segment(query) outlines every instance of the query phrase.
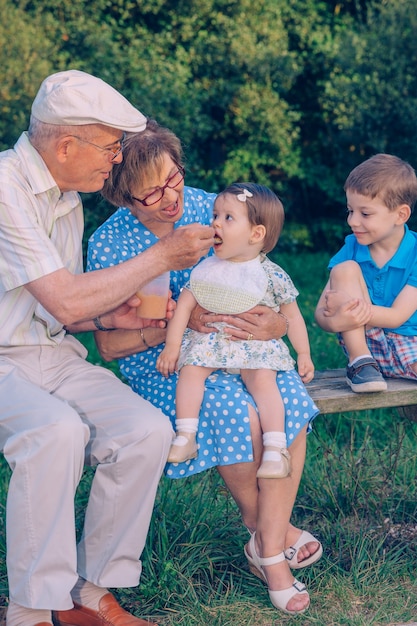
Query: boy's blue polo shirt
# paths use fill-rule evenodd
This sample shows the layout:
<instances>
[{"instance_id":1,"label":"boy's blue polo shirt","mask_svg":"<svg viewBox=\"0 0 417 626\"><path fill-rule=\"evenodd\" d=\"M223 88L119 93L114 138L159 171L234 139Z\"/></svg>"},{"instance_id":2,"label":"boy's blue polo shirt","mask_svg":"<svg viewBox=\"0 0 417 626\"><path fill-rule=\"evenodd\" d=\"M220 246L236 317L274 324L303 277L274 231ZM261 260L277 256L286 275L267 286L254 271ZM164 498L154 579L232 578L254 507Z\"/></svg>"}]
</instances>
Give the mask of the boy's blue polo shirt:
<instances>
[{"instance_id":1,"label":"boy's blue polo shirt","mask_svg":"<svg viewBox=\"0 0 417 626\"><path fill-rule=\"evenodd\" d=\"M354 260L360 265L370 296L371 302L376 305L390 307L403 288L407 285L417 287L417 232L410 231L406 224L404 236L396 253L383 267L379 268L372 259L368 247L358 243L356 237L352 234L346 237L344 246L331 259L328 266L329 270L336 265L347 260ZM417 335L417 311L404 324L397 328L386 330L409 336Z\"/></svg>"}]
</instances>

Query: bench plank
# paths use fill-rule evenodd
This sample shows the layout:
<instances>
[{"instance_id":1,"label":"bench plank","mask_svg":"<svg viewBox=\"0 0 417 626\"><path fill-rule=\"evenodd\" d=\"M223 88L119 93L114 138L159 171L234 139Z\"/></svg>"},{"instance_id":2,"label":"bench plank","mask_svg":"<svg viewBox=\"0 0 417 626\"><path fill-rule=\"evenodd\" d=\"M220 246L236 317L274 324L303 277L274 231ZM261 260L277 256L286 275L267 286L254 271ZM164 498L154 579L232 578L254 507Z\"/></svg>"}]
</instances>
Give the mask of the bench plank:
<instances>
[{"instance_id":1,"label":"bench plank","mask_svg":"<svg viewBox=\"0 0 417 626\"><path fill-rule=\"evenodd\" d=\"M310 395L316 403L322 414L336 413L350 411L357 411L369 409L417 405L417 381L401 379L386 379L388 387L386 391L381 392L356 394L352 391L346 382L346 370L342 368L333 370L317 371L313 380L305 386Z\"/></svg>"}]
</instances>

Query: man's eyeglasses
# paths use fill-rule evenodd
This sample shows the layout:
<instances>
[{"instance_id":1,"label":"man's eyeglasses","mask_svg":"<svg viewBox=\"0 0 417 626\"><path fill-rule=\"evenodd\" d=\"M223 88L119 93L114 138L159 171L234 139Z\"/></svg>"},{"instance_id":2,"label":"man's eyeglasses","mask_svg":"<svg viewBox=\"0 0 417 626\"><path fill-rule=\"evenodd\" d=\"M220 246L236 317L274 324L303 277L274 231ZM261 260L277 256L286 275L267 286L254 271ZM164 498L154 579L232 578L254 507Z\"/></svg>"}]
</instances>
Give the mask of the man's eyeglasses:
<instances>
[{"instance_id":1,"label":"man's eyeglasses","mask_svg":"<svg viewBox=\"0 0 417 626\"><path fill-rule=\"evenodd\" d=\"M142 199L132 196L131 195L132 199L137 201L146 206L150 206L159 202L162 198L165 192L166 188L172 189L179 185L183 181L185 174L185 170L182 166L178 166L178 170L172 175L167 179L166 183L162 187L158 187L153 191Z\"/></svg>"},{"instance_id":2,"label":"man's eyeglasses","mask_svg":"<svg viewBox=\"0 0 417 626\"><path fill-rule=\"evenodd\" d=\"M124 149L125 133L123 133L121 139L114 143L117 145L105 147L100 146L92 142L75 135L70 135L82 142L91 145L99 150L104 151L108 153L112 162Z\"/></svg>"}]
</instances>

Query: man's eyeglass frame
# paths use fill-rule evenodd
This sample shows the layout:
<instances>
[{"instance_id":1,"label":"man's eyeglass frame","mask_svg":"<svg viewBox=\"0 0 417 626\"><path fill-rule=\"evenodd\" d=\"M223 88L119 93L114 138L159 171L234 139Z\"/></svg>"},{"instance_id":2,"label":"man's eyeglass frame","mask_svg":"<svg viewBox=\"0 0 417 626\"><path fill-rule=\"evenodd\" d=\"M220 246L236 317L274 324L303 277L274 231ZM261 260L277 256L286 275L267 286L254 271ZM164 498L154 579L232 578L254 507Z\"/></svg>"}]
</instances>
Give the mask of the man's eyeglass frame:
<instances>
[{"instance_id":1,"label":"man's eyeglass frame","mask_svg":"<svg viewBox=\"0 0 417 626\"><path fill-rule=\"evenodd\" d=\"M105 147L100 146L92 142L75 135L70 135L73 137L84 143L86 143L102 151L107 151L105 152L111 153L111 161L113 161L122 152L123 152L126 133L123 133L121 139L113 143L121 144L117 146L117 145Z\"/></svg>"}]
</instances>

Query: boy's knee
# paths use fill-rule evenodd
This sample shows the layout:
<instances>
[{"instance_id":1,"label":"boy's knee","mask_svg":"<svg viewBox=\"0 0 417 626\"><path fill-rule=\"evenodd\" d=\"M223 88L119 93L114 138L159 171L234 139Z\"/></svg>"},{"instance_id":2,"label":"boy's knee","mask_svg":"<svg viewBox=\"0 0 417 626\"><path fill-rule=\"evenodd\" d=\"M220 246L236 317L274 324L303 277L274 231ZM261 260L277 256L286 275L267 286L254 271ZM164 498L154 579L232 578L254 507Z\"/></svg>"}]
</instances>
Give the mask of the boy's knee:
<instances>
[{"instance_id":1,"label":"boy's knee","mask_svg":"<svg viewBox=\"0 0 417 626\"><path fill-rule=\"evenodd\" d=\"M350 276L361 276L362 274L359 264L355 261L351 260L347 260L334 266L331 270L330 274L330 278L336 278Z\"/></svg>"}]
</instances>

